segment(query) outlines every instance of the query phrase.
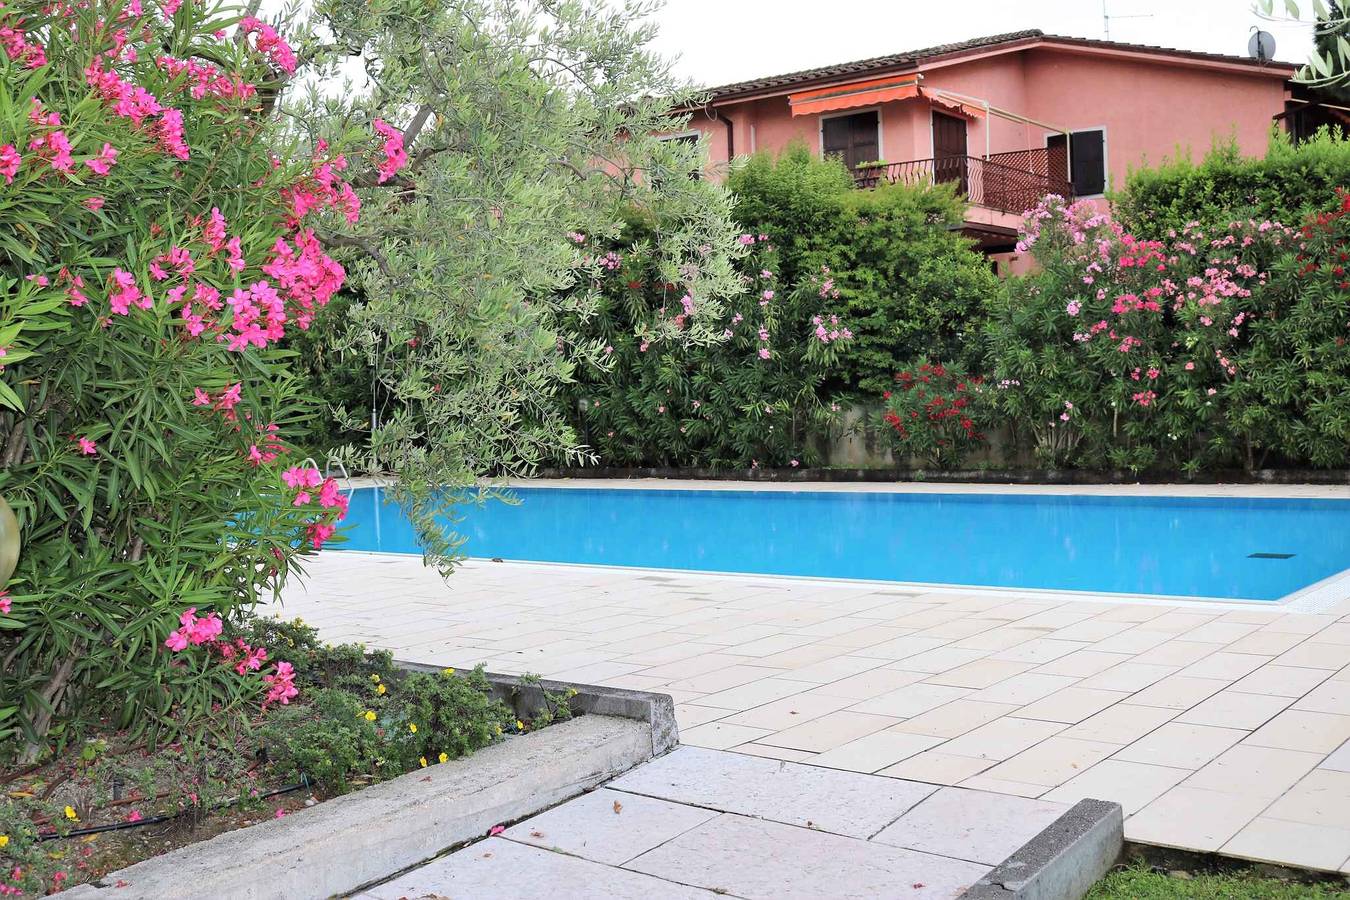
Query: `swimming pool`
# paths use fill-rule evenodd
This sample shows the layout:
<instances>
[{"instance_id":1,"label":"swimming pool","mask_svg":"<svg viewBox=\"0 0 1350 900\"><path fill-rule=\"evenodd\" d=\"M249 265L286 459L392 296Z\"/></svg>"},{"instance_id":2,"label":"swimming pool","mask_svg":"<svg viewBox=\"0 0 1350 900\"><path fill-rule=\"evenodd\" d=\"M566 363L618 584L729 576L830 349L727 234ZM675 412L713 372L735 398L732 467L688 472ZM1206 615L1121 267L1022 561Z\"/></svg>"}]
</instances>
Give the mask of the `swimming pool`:
<instances>
[{"instance_id":1,"label":"swimming pool","mask_svg":"<svg viewBox=\"0 0 1350 900\"><path fill-rule=\"evenodd\" d=\"M492 500L482 507L466 505L457 531L468 538L463 550L471 557L529 561L980 586L1274 601L1350 567L1350 501L1334 500L781 490L668 490L523 487L511 489L518 506ZM410 524L376 487L354 491L343 550L418 553Z\"/></svg>"}]
</instances>

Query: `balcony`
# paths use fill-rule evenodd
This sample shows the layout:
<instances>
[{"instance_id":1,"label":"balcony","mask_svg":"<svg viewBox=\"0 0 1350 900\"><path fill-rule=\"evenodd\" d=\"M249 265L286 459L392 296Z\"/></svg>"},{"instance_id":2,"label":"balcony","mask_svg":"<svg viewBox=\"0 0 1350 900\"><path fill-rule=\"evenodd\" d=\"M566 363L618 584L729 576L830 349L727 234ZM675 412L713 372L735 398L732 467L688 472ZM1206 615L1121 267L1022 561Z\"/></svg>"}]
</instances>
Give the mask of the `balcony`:
<instances>
[{"instance_id":1,"label":"balcony","mask_svg":"<svg viewBox=\"0 0 1350 900\"><path fill-rule=\"evenodd\" d=\"M987 158L967 156L949 156L892 163L861 164L855 170L855 186L864 189L874 188L882 182L917 185L955 182L971 204L1006 213L1020 215L1034 206L1044 195L1052 193L1069 198L1072 194L1072 184L1062 173L1067 169L1063 149L1040 148L994 154Z\"/></svg>"}]
</instances>

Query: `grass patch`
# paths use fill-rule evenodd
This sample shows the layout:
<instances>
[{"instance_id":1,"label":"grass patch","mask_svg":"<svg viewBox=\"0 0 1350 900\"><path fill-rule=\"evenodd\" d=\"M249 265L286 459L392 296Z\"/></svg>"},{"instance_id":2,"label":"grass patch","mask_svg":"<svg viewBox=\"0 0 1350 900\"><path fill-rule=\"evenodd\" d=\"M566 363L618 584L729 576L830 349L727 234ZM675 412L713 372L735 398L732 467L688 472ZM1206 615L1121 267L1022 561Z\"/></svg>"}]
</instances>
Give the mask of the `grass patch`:
<instances>
[{"instance_id":1,"label":"grass patch","mask_svg":"<svg viewBox=\"0 0 1350 900\"><path fill-rule=\"evenodd\" d=\"M1250 870L1211 874L1196 874L1189 878L1175 877L1145 864L1133 864L1111 872L1094 886L1085 900L1333 900L1345 900L1350 897L1350 890L1344 882L1328 881L1310 883L1260 875Z\"/></svg>"}]
</instances>

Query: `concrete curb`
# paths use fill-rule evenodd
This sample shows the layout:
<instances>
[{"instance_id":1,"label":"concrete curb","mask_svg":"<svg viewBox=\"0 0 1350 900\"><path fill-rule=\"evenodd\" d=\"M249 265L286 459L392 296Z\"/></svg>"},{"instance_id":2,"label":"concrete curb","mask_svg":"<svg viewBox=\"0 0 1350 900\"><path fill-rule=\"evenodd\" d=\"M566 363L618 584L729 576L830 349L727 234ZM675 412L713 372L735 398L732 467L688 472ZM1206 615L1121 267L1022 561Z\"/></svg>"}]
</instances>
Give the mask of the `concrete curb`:
<instances>
[{"instance_id":1,"label":"concrete curb","mask_svg":"<svg viewBox=\"0 0 1350 900\"><path fill-rule=\"evenodd\" d=\"M470 756L420 770L324 802L293 815L244 828L136 864L62 894L74 900L123 900L173 897L177 900L297 900L345 894L432 858L455 845L484 835L493 826L527 817L580 794L652 758L655 743L653 728L639 718L590 714L490 746Z\"/></svg>"},{"instance_id":2,"label":"concrete curb","mask_svg":"<svg viewBox=\"0 0 1350 900\"><path fill-rule=\"evenodd\" d=\"M1010 856L962 895L961 900L1079 900L1116 862L1123 848L1123 813L1119 803L1085 799L1075 805Z\"/></svg>"},{"instance_id":3,"label":"concrete curb","mask_svg":"<svg viewBox=\"0 0 1350 900\"><path fill-rule=\"evenodd\" d=\"M568 703L576 715L601 715L635 720L646 723L650 727L653 756L663 755L679 743L673 700L669 695L596 685L585 685L542 679L537 684L523 684L520 676L485 673L492 686L494 698L504 702L523 718L531 718L544 704L544 691L560 694L571 688L577 692ZM441 666L395 660L395 665L408 671L437 672L443 670Z\"/></svg>"}]
</instances>

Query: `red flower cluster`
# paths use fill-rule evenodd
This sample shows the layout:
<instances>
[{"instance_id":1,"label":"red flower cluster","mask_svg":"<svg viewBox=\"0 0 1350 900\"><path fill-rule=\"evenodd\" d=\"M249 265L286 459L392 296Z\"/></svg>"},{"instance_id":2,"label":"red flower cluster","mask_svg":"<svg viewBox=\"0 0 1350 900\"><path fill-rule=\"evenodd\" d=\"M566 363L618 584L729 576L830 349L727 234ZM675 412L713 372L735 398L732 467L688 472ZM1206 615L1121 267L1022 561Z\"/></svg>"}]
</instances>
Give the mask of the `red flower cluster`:
<instances>
[{"instance_id":1,"label":"red flower cluster","mask_svg":"<svg viewBox=\"0 0 1350 900\"><path fill-rule=\"evenodd\" d=\"M974 410L975 392L985 383L982 376L969 377L940 363L922 363L915 372L905 370L895 376L898 393L888 391L883 394L888 406L881 420L892 429L901 450L910 455L926 454L939 463L948 461L952 451L985 441L986 435L980 430Z\"/></svg>"}]
</instances>

